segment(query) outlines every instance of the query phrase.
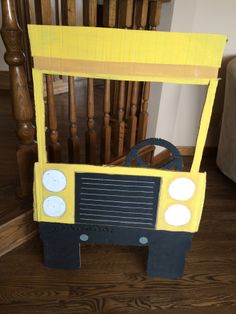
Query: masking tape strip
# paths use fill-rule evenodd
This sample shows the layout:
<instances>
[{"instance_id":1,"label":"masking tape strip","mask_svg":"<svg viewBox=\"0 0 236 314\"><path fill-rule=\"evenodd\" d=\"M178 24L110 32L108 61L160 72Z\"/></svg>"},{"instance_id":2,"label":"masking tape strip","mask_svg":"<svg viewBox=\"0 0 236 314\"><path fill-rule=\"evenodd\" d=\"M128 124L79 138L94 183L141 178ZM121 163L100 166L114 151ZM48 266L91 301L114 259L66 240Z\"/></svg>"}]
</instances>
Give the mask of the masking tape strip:
<instances>
[{"instance_id":1,"label":"masking tape strip","mask_svg":"<svg viewBox=\"0 0 236 314\"><path fill-rule=\"evenodd\" d=\"M201 119L200 123L200 127L197 140L195 152L193 161L191 169L191 172L199 172L201 162L204 148L207 136L209 126L215 97L216 89L218 84L218 80L216 78L215 80L211 80L208 89L206 100L204 105Z\"/></svg>"},{"instance_id":2,"label":"masking tape strip","mask_svg":"<svg viewBox=\"0 0 236 314\"><path fill-rule=\"evenodd\" d=\"M140 77L140 80L145 81L145 77L160 77L167 78L165 77L178 78L203 78L207 79L216 78L218 73L218 68L214 67L183 65L173 65L138 63L130 63L91 61L82 60L62 59L57 58L35 57L34 60L34 68L41 70L60 72L69 72L86 73L89 75L99 76L99 74L107 74L111 79L113 75L130 76L130 80L134 80L133 77Z\"/></svg>"}]
</instances>

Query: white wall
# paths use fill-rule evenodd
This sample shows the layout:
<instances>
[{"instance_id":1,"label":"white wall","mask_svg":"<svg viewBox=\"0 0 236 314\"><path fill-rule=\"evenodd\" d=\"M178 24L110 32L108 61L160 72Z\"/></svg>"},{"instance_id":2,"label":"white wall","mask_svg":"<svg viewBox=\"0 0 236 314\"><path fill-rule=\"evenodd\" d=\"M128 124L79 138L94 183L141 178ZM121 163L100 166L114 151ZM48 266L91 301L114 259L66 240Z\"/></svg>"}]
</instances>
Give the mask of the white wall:
<instances>
[{"instance_id":1,"label":"white wall","mask_svg":"<svg viewBox=\"0 0 236 314\"><path fill-rule=\"evenodd\" d=\"M170 31L210 33L222 33L228 35L228 43L224 55L224 59L222 69L220 74L223 78L219 86L210 130L208 140L208 145L213 146L217 144L219 132L223 100L225 65L229 59L236 55L236 0L176 0L168 5L173 7L172 21L169 29ZM169 84L163 84L160 96L160 89L155 86L152 87L150 103L150 117L158 111L158 116L155 126L152 120L148 130L148 135L164 138L179 146L194 146L196 141L200 117L206 89L204 87L190 86L181 86ZM157 95L156 100L154 95Z\"/></svg>"}]
</instances>

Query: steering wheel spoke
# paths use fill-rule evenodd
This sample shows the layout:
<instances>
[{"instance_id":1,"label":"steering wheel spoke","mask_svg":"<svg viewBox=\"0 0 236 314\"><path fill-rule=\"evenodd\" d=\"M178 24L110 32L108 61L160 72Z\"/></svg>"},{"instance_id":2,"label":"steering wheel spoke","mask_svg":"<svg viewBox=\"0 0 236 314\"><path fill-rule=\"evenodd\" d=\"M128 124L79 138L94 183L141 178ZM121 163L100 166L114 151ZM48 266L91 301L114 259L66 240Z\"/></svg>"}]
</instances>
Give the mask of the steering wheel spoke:
<instances>
[{"instance_id":1,"label":"steering wheel spoke","mask_svg":"<svg viewBox=\"0 0 236 314\"><path fill-rule=\"evenodd\" d=\"M147 145L154 145L163 147L167 149L171 152L172 159L171 160L166 162L160 169L169 169L174 168L179 171L182 171L183 167L182 157L181 156L178 150L174 145L167 141L162 139L154 138L150 138L140 142L131 149L125 160L125 165L127 166L131 166L132 160L136 160L138 166L141 167L148 167L148 164L138 155L138 151L139 149L144 147Z\"/></svg>"},{"instance_id":2,"label":"steering wheel spoke","mask_svg":"<svg viewBox=\"0 0 236 314\"><path fill-rule=\"evenodd\" d=\"M170 169L175 166L176 166L176 164L175 160L171 160L165 163L165 164L160 167L160 169L166 170L164 169Z\"/></svg>"},{"instance_id":3,"label":"steering wheel spoke","mask_svg":"<svg viewBox=\"0 0 236 314\"><path fill-rule=\"evenodd\" d=\"M136 158L136 159L138 166L139 166L142 167L140 166L144 167L148 167L148 166L144 161L138 154Z\"/></svg>"}]
</instances>

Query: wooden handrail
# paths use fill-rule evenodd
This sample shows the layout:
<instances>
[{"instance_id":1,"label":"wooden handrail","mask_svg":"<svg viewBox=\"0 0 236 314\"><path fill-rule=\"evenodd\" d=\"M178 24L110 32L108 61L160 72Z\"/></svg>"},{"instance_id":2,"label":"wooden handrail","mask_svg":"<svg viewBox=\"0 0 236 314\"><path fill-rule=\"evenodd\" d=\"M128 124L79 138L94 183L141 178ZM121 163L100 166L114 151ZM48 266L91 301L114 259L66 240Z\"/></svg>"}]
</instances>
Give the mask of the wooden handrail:
<instances>
[{"instance_id":1,"label":"wooden handrail","mask_svg":"<svg viewBox=\"0 0 236 314\"><path fill-rule=\"evenodd\" d=\"M16 14L15 1L13 0L1 0L2 8L2 24L1 35L6 48L6 52L4 56L6 62L9 66L10 80L10 84L12 99L13 114L16 121L16 131L19 142L19 146L17 150L17 162L18 166L20 187L19 194L23 197L32 194L33 164L36 158L35 128L32 122L33 120L33 109L27 84L26 74L24 69L25 57L21 49L22 35L22 31L19 25Z\"/></svg>"},{"instance_id":2,"label":"wooden handrail","mask_svg":"<svg viewBox=\"0 0 236 314\"><path fill-rule=\"evenodd\" d=\"M21 12L15 9L17 1L13 0L1 0L3 18L2 35L6 48L5 59L9 66L11 82L13 111L17 124L17 134L19 141L19 146L17 152L17 161L19 170L21 194L26 195L32 191L32 183L33 163L36 157L35 130L33 123L33 109L27 84L26 73L24 68L25 58L24 54L21 50L22 32L17 20L17 14ZM117 82L105 80L104 109L102 132L102 142L101 159L102 163L109 163L112 158L122 156L128 148L146 137L148 117L148 102L150 87L150 83L144 83ZM161 6L164 0L104 0L103 7L103 26L110 27L150 29L155 29L159 23ZM68 78L69 92L68 98L69 106L69 136L68 140L69 154L69 162L80 163L80 145L78 135L78 119L74 78ZM48 95L47 99L49 115L49 159L57 162L61 160L60 144L58 138L58 132L53 82L54 80L51 76L47 76L46 81ZM87 113L86 152L86 163L97 163L96 156L97 135L95 129L95 116L94 83L93 79L88 79ZM32 18L34 23L50 24L55 22L50 1L44 0L32 2L34 9L27 13ZM56 9L61 16L56 16L56 24L76 25L76 0L60 0ZM91 26L97 26L97 0L84 0L84 25ZM30 8L21 5L25 10ZM115 133L115 143L112 137ZM116 124L112 121L116 118Z\"/></svg>"}]
</instances>

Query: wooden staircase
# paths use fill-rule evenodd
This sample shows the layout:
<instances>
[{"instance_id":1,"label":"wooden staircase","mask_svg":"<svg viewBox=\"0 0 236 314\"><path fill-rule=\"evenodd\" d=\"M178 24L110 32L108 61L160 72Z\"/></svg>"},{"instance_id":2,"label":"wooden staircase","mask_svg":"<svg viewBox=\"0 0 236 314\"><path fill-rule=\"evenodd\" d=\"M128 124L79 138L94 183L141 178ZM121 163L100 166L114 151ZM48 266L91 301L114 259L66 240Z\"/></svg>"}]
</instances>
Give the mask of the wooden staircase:
<instances>
[{"instance_id":1,"label":"wooden staircase","mask_svg":"<svg viewBox=\"0 0 236 314\"><path fill-rule=\"evenodd\" d=\"M0 132L1 153L0 162L0 256L8 252L33 237L37 231L37 227L32 218L32 183L33 163L37 158L35 136L33 101L30 92L32 87L31 64L26 29L26 24L32 21L38 23L51 24L53 19L58 24L75 25L76 21L74 12L76 1L72 0L55 1L56 13L61 12L61 17L51 12L51 1L28 1L1 0L3 20L1 33L6 49L5 59L10 68L9 72L11 93L7 90L0 92L0 116L1 121ZM76 154L75 150L69 153L67 148L68 134L74 150L78 148L79 141L81 162L94 163L86 158L88 154L85 150L85 134L96 134L98 148L91 144L89 156L102 158L99 163L107 163L120 164L129 148L139 141L145 138L148 118L147 112L150 84L144 83L117 82L114 86L107 81L101 85L90 79L87 85L85 80L76 81L69 79L69 102L70 114L68 118L68 94L56 95L52 80L48 76L46 80L47 90L47 105L51 114L48 125L51 136L55 131L59 136L57 143L53 143L54 137L48 138L48 146L52 148L52 160L58 154L54 147L60 147L60 155L61 161L72 160ZM162 3L168 2L164 0L104 0L102 8L96 0L83 0L83 7L84 25L156 30L159 23ZM76 118L79 126L79 135L73 135ZM149 159L152 154L152 147L142 153ZM74 94L77 88L82 88L79 94L79 99L74 99ZM111 139L109 130L114 128L115 137ZM35 16L29 9L31 3L35 8ZM103 145L99 146L100 138L105 138ZM104 88L109 90L104 98ZM26 57L22 52L22 41ZM112 149L112 145L116 140L115 149ZM55 103L59 109L56 115ZM16 126L11 113L12 108ZM92 133L90 128L92 119ZM18 140L16 141L15 128ZM78 106L76 114L76 102ZM101 151L105 146L105 152ZM92 144L91 138L87 137Z\"/></svg>"}]
</instances>

